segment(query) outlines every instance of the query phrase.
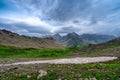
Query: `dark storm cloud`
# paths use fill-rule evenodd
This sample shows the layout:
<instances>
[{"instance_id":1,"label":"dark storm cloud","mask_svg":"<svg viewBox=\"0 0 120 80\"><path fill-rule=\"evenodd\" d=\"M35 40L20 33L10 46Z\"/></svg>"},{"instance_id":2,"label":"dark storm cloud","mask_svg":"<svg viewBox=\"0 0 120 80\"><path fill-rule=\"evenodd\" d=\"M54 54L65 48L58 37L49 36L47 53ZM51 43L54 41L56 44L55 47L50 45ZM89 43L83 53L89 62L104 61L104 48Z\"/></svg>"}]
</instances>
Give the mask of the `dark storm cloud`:
<instances>
[{"instance_id":1,"label":"dark storm cloud","mask_svg":"<svg viewBox=\"0 0 120 80\"><path fill-rule=\"evenodd\" d=\"M41 26L33 26L23 23L15 23L17 24L12 24L15 26L22 29L26 30L31 33L35 33L44 34L50 34L49 30Z\"/></svg>"},{"instance_id":2,"label":"dark storm cloud","mask_svg":"<svg viewBox=\"0 0 120 80\"><path fill-rule=\"evenodd\" d=\"M66 20L70 20L79 16L83 14L81 13L85 12L83 11L86 10L91 4L90 0L66 0L62 1L64 0L59 0L59 2L57 6L57 8L55 8L55 9L51 11L52 12L47 14L52 18L56 20L65 21Z\"/></svg>"},{"instance_id":3,"label":"dark storm cloud","mask_svg":"<svg viewBox=\"0 0 120 80\"><path fill-rule=\"evenodd\" d=\"M37 27L33 26L27 24L21 23L7 24L9 23L0 23L0 29L6 29L11 31L16 32L22 35L26 35L27 34L29 36L36 36L31 34L34 34L44 35L47 34L45 35L50 34L52 33L48 32L50 31L42 27L38 26L39 27L35 26Z\"/></svg>"},{"instance_id":4,"label":"dark storm cloud","mask_svg":"<svg viewBox=\"0 0 120 80\"><path fill-rule=\"evenodd\" d=\"M1 13L0 17L1 25L0 23L0 28L3 28L12 30L20 33L29 34L35 33L40 34L49 34L58 32L59 33L66 33L70 32L85 33L96 33L109 34L113 34L118 35L120 32L119 33L120 25L120 0L1 0L0 4L2 4L2 6L0 9L0 13Z\"/></svg>"},{"instance_id":5,"label":"dark storm cloud","mask_svg":"<svg viewBox=\"0 0 120 80\"><path fill-rule=\"evenodd\" d=\"M77 28L73 27L75 26L70 26L66 27L66 26L61 28L57 30L56 29L56 33L68 33L75 32L79 32L81 30Z\"/></svg>"},{"instance_id":6,"label":"dark storm cloud","mask_svg":"<svg viewBox=\"0 0 120 80\"><path fill-rule=\"evenodd\" d=\"M77 17L81 15L81 16L83 15L85 10L91 6L91 0L19 0L15 1L17 0L12 0L13 4L16 4L16 6L22 8L24 11L24 9L27 10L28 14L29 12L39 16L39 17L47 19L50 19L62 21L69 20Z\"/></svg>"}]
</instances>

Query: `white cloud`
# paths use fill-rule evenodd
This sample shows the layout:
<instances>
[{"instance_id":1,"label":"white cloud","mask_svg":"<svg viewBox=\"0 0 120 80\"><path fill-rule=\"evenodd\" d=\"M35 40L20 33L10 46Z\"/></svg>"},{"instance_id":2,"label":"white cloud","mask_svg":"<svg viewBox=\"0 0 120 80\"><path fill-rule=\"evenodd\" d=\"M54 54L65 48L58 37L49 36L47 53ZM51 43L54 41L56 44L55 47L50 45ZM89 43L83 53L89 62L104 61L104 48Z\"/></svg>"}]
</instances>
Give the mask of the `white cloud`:
<instances>
[{"instance_id":1,"label":"white cloud","mask_svg":"<svg viewBox=\"0 0 120 80\"><path fill-rule=\"evenodd\" d=\"M2 14L0 16L1 23L11 24L12 26L11 28L13 29L13 26L20 29L22 30L17 32L24 33L27 31L26 35L27 34L29 33L32 34L36 34L36 35L41 33L42 34L47 34L58 32L62 33L73 32L73 31L81 34L86 33L93 33L112 34L116 34L115 30L120 29L120 14L120 1L118 0L76 0L7 0L9 1L11 5L15 6L15 8L19 9L16 12L12 11L8 13ZM72 3L69 3L70 2Z\"/></svg>"}]
</instances>

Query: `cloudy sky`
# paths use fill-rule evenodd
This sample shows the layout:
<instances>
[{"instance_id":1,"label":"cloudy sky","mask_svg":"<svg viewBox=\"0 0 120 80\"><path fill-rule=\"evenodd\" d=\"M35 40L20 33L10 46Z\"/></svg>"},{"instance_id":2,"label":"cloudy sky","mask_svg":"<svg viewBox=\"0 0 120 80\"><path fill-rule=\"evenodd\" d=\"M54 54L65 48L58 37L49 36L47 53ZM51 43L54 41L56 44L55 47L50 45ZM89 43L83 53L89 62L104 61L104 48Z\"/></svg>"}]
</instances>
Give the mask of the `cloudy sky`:
<instances>
[{"instance_id":1,"label":"cloudy sky","mask_svg":"<svg viewBox=\"0 0 120 80\"><path fill-rule=\"evenodd\" d=\"M50 34L59 33L64 34L72 32L76 32L80 34L89 33L107 34L110 35L120 35L120 0L0 0L0 29L5 29L24 35L34 36L38 36Z\"/></svg>"}]
</instances>

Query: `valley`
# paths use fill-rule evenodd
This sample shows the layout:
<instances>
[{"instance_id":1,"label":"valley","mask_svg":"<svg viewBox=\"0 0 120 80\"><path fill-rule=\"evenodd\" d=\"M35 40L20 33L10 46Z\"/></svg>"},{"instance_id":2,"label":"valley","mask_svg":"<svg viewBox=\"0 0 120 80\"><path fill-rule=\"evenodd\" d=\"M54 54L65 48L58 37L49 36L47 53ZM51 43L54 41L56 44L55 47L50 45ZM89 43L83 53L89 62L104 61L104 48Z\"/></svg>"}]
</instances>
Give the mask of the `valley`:
<instances>
[{"instance_id":1,"label":"valley","mask_svg":"<svg viewBox=\"0 0 120 80\"><path fill-rule=\"evenodd\" d=\"M0 80L120 80L120 0L0 0Z\"/></svg>"},{"instance_id":2,"label":"valley","mask_svg":"<svg viewBox=\"0 0 120 80\"><path fill-rule=\"evenodd\" d=\"M49 47L43 48L39 48L21 47L1 45L0 48L0 79L3 80L27 80L25 79L32 80L71 80L69 79L78 80L85 80L83 79L90 80L88 79L95 80L107 80L105 79L112 80L119 80L120 78L120 74L119 76L120 70L120 39L118 38L111 40L110 41L99 44L90 44L87 46L81 46L65 47L47 48ZM42 74L38 72L41 70L45 71L47 74L38 78L39 74L40 75ZM60 43L59 46L61 45Z\"/></svg>"}]
</instances>

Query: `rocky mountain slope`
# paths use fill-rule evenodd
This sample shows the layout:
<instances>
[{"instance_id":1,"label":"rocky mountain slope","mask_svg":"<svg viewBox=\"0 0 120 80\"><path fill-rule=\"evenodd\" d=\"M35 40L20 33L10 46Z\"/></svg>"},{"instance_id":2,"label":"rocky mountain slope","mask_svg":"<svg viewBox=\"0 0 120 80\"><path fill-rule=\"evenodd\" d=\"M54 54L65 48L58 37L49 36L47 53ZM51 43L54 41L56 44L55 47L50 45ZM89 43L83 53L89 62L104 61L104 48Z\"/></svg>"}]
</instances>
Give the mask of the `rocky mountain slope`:
<instances>
[{"instance_id":1,"label":"rocky mountain slope","mask_svg":"<svg viewBox=\"0 0 120 80\"><path fill-rule=\"evenodd\" d=\"M85 40L92 42L90 43L96 44L103 43L109 41L116 38L115 37L115 36L110 35L106 35L94 34L84 34L80 36L85 39L87 39Z\"/></svg>"},{"instance_id":2,"label":"rocky mountain slope","mask_svg":"<svg viewBox=\"0 0 120 80\"><path fill-rule=\"evenodd\" d=\"M120 57L120 38L115 38L117 39L114 39L110 41L104 43L98 44L96 44L92 45L92 44L88 46L83 48L83 49L78 50L74 52L75 54L79 55L83 54L85 56L93 56L91 57L96 56L113 56Z\"/></svg>"},{"instance_id":3,"label":"rocky mountain slope","mask_svg":"<svg viewBox=\"0 0 120 80\"><path fill-rule=\"evenodd\" d=\"M78 35L77 33L73 32L74 33L69 33L66 35L62 37L62 35L61 37L59 33L58 35L58 33L53 36L53 37L55 40L60 42L66 46L75 46L84 45L93 44L97 44L109 41L110 40L115 39L115 36L107 35L93 34L88 34Z\"/></svg>"},{"instance_id":4,"label":"rocky mountain slope","mask_svg":"<svg viewBox=\"0 0 120 80\"><path fill-rule=\"evenodd\" d=\"M42 38L34 37L22 36L18 34L5 30L0 30L0 45L13 46L27 48L54 48L61 47L61 45L57 44L53 38L51 37Z\"/></svg>"},{"instance_id":5,"label":"rocky mountain slope","mask_svg":"<svg viewBox=\"0 0 120 80\"><path fill-rule=\"evenodd\" d=\"M66 46L74 46L83 45L87 45L89 43L87 41L77 34L73 32L74 33L69 33L65 36L63 36L62 41L65 45L66 43Z\"/></svg>"},{"instance_id":6,"label":"rocky mountain slope","mask_svg":"<svg viewBox=\"0 0 120 80\"><path fill-rule=\"evenodd\" d=\"M53 34L53 38L57 41L61 41L62 40L62 36L58 33L57 32L54 36Z\"/></svg>"}]
</instances>

